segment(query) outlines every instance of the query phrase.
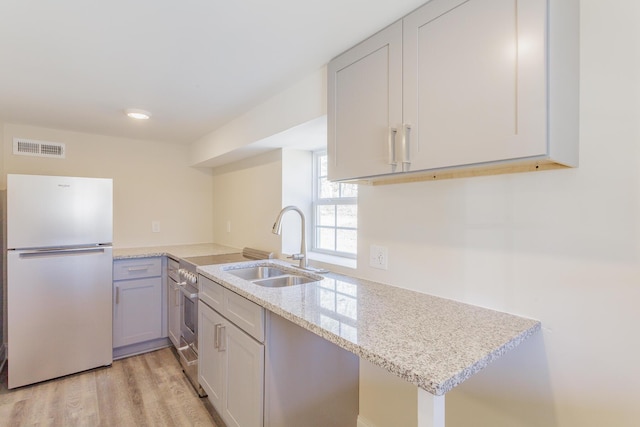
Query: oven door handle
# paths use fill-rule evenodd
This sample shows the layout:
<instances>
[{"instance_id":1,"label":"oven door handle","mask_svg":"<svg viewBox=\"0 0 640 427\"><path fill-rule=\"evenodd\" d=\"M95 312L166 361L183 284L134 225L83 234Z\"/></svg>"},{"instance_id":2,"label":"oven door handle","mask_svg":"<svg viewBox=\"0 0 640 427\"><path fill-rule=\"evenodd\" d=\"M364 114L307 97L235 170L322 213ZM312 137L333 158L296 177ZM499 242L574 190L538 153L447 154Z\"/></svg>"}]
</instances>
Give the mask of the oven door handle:
<instances>
[{"instance_id":1,"label":"oven door handle","mask_svg":"<svg viewBox=\"0 0 640 427\"><path fill-rule=\"evenodd\" d=\"M180 286L180 290L185 296L191 300L194 300L198 298L198 293L197 288L195 293L190 290L195 288L184 286Z\"/></svg>"}]
</instances>

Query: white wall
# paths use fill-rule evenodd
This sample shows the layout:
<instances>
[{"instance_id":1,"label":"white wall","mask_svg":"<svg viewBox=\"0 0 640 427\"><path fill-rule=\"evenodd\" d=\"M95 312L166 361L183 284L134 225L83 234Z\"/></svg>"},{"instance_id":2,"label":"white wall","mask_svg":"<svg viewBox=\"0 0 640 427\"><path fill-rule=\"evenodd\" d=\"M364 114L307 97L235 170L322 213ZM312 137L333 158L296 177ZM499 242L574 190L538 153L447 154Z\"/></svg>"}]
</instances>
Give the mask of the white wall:
<instances>
[{"instance_id":1,"label":"white wall","mask_svg":"<svg viewBox=\"0 0 640 427\"><path fill-rule=\"evenodd\" d=\"M538 319L543 323L543 333L447 395L447 426L581 426L632 426L640 423L640 371L636 365L640 347L635 329L640 323L640 38L640 9L636 0L581 1L581 56L580 167L576 169L375 187L359 188L359 276ZM368 268L367 257L370 243L389 247L389 270L385 272Z\"/></svg>"},{"instance_id":2,"label":"white wall","mask_svg":"<svg viewBox=\"0 0 640 427\"><path fill-rule=\"evenodd\" d=\"M326 114L326 66L290 86L290 87L256 106L246 113L191 144L190 164L201 166L217 166L219 158L233 156L233 150L244 149L249 145L317 118Z\"/></svg>"},{"instance_id":3,"label":"white wall","mask_svg":"<svg viewBox=\"0 0 640 427\"><path fill-rule=\"evenodd\" d=\"M274 252L276 256L300 252L300 217L294 213L287 213L283 219L281 236L274 235L271 231L278 214L285 205L296 205L303 210L307 219L307 229L310 230L311 207L310 196L312 185L311 173L312 157L311 152L292 149L277 149L267 153L215 168L213 177L214 223L214 234L216 243L238 248L247 246Z\"/></svg>"},{"instance_id":4,"label":"white wall","mask_svg":"<svg viewBox=\"0 0 640 427\"><path fill-rule=\"evenodd\" d=\"M6 188L6 174L13 173L63 175L112 178L114 182L114 246L119 247L129 247L211 242L213 238L212 209L212 170L190 168L188 147L181 145L111 137L5 123L3 131L4 141L2 165L4 169L0 177L0 188ZM66 143L66 159L54 159L12 155L12 142L14 137ZM151 233L151 223L154 219L160 221L160 233Z\"/></svg>"},{"instance_id":5,"label":"white wall","mask_svg":"<svg viewBox=\"0 0 640 427\"><path fill-rule=\"evenodd\" d=\"M311 194L313 190L312 172L313 160L312 152L292 149L282 149L282 207L290 205L296 206L302 210L305 216L306 222L307 249L311 247L312 213L312 205ZM300 216L293 212L284 214L282 225L282 244L279 252L290 255L300 253L301 245L301 229Z\"/></svg>"},{"instance_id":6,"label":"white wall","mask_svg":"<svg viewBox=\"0 0 640 427\"><path fill-rule=\"evenodd\" d=\"M246 246L268 251L279 252L280 244L280 237L271 233L273 223L282 206L282 153L279 149L264 154L216 168L213 177L213 218L215 243L238 248L242 248ZM227 231L229 221L231 232Z\"/></svg>"}]
</instances>

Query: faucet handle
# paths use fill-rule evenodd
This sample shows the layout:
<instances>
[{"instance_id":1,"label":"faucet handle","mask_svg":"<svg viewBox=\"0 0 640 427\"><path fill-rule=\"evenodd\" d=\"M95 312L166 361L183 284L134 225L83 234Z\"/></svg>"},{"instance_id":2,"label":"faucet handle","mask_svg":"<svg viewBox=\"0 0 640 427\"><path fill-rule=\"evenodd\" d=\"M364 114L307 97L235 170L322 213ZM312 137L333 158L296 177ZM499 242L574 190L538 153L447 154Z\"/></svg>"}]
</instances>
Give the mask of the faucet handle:
<instances>
[{"instance_id":1,"label":"faucet handle","mask_svg":"<svg viewBox=\"0 0 640 427\"><path fill-rule=\"evenodd\" d=\"M297 254L291 254L293 255L286 257L293 260L301 260L305 258L305 255L301 253Z\"/></svg>"}]
</instances>

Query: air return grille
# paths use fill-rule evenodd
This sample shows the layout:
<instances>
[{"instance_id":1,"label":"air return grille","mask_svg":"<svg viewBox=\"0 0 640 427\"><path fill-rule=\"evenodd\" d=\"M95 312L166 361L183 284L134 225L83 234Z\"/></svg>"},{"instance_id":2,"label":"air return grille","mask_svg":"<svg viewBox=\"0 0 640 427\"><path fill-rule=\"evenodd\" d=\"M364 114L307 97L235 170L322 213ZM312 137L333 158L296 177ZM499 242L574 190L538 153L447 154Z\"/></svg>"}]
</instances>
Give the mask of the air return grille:
<instances>
[{"instance_id":1,"label":"air return grille","mask_svg":"<svg viewBox=\"0 0 640 427\"><path fill-rule=\"evenodd\" d=\"M65 144L61 143L32 140L21 138L13 138L13 154L18 155L22 155L55 158L65 158Z\"/></svg>"}]
</instances>

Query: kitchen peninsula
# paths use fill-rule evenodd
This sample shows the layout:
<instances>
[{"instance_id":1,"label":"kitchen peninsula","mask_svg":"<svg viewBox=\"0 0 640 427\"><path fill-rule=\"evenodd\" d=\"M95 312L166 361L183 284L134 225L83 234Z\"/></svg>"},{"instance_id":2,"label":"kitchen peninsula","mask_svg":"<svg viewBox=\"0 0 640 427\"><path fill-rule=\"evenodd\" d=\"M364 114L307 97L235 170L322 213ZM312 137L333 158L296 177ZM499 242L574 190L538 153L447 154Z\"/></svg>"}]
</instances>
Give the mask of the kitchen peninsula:
<instances>
[{"instance_id":1,"label":"kitchen peninsula","mask_svg":"<svg viewBox=\"0 0 640 427\"><path fill-rule=\"evenodd\" d=\"M198 267L199 273L230 290L346 350L418 387L418 427L444 427L444 394L538 331L542 325L538 321L374 282L331 273L324 276L323 280L300 285L277 288L262 287L229 273L233 268L274 265L285 270L293 268L288 263L280 261L254 261L233 264ZM326 299L337 301L332 309L325 303Z\"/></svg>"},{"instance_id":2,"label":"kitchen peninsula","mask_svg":"<svg viewBox=\"0 0 640 427\"><path fill-rule=\"evenodd\" d=\"M360 358L418 387L418 426L444 426L444 395L449 391L540 330L541 322L400 288L347 276L329 273L320 281L300 285L277 288L262 287L229 273L229 269L259 265L276 265L280 268L293 270L289 263L275 260L205 266L197 268L200 274L242 297L356 355ZM203 244L165 247L116 250L114 258L121 259L170 255L183 257L238 252L230 247Z\"/></svg>"}]
</instances>

